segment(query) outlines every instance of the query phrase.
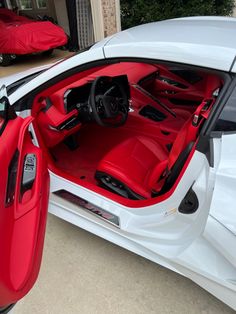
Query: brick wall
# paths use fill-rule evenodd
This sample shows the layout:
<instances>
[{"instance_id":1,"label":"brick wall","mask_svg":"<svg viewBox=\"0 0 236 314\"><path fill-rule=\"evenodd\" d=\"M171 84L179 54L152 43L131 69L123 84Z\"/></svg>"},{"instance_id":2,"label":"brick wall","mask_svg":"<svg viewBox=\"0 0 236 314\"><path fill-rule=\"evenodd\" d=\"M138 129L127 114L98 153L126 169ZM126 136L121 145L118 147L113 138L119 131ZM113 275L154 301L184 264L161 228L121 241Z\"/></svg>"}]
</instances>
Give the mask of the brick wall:
<instances>
[{"instance_id":1,"label":"brick wall","mask_svg":"<svg viewBox=\"0 0 236 314\"><path fill-rule=\"evenodd\" d=\"M233 15L231 16L236 17L236 0L234 2L234 4Z\"/></svg>"},{"instance_id":2,"label":"brick wall","mask_svg":"<svg viewBox=\"0 0 236 314\"><path fill-rule=\"evenodd\" d=\"M102 5L104 24L104 36L106 37L113 34L117 32L116 10L116 0L102 0Z\"/></svg>"}]
</instances>

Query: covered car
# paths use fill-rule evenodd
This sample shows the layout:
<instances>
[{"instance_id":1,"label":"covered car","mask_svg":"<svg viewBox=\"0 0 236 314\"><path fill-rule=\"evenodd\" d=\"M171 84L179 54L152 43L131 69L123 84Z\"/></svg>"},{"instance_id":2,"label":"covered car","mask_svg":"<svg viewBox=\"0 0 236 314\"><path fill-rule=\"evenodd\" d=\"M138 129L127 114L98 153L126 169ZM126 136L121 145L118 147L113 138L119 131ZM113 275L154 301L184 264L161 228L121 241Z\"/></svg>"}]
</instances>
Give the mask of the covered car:
<instances>
[{"instance_id":1,"label":"covered car","mask_svg":"<svg viewBox=\"0 0 236 314\"><path fill-rule=\"evenodd\" d=\"M2 8L0 11L0 31L1 35L0 40L0 64L4 66L9 64L11 60L15 58L16 55L21 55L34 53L38 52L49 51L57 47L65 45L67 42L67 36L62 28L48 21L38 21L32 20L22 16L19 16L10 10Z\"/></svg>"}]
</instances>

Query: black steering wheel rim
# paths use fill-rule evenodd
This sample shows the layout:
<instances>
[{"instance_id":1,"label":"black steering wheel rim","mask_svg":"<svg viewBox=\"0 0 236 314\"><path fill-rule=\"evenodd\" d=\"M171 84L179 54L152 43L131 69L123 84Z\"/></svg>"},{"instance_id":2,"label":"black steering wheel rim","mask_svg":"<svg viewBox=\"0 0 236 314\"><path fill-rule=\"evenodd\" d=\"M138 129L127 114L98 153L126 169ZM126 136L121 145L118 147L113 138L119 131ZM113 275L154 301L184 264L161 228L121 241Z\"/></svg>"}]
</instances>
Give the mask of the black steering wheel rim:
<instances>
[{"instance_id":1,"label":"black steering wheel rim","mask_svg":"<svg viewBox=\"0 0 236 314\"><path fill-rule=\"evenodd\" d=\"M89 103L91 109L91 113L92 113L95 120L99 125L107 127L118 127L122 125L126 122L128 115L128 99L127 94L123 85L120 81L116 80L112 81L112 78L108 76L99 76L93 81L90 92ZM97 89L100 83L108 82L112 84L110 86L118 88L121 97L117 97L111 96L106 95L107 91L102 94L97 95ZM99 112L99 107L104 109L103 115L105 115L106 122L104 121L104 117L102 118ZM117 122L113 120L120 116L120 118ZM110 118L114 121L109 121L108 118Z\"/></svg>"}]
</instances>

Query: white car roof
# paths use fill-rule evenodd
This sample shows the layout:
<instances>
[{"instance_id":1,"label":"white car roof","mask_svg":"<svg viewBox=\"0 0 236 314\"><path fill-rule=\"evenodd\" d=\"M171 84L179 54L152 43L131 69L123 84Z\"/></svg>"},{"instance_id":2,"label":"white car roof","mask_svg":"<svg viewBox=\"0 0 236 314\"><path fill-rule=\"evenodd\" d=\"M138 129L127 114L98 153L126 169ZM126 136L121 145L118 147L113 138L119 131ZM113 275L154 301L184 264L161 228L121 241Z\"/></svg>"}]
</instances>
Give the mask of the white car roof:
<instances>
[{"instance_id":1,"label":"white car roof","mask_svg":"<svg viewBox=\"0 0 236 314\"><path fill-rule=\"evenodd\" d=\"M183 18L168 20L141 25L116 34L104 42L104 53L106 58L123 57L132 57L156 59L176 62L211 68L226 71L230 71L236 55L236 43L235 39L236 31L236 18L224 17L191 17L189 18Z\"/></svg>"},{"instance_id":2,"label":"white car roof","mask_svg":"<svg viewBox=\"0 0 236 314\"><path fill-rule=\"evenodd\" d=\"M168 20L146 24L129 29L104 39L96 44L89 50L74 56L58 64L18 89L9 97L12 104L33 89L66 71L73 68L86 63L107 58L118 58L122 57L127 58L147 58L157 60L169 61L199 66L226 71L236 72L235 55L236 57L236 42L234 38L236 33L236 18L214 17L192 17L190 18L184 18ZM15 80L13 76L7 79L9 83ZM7 85L4 77L1 83ZM18 77L23 77L26 75L21 73Z\"/></svg>"}]
</instances>

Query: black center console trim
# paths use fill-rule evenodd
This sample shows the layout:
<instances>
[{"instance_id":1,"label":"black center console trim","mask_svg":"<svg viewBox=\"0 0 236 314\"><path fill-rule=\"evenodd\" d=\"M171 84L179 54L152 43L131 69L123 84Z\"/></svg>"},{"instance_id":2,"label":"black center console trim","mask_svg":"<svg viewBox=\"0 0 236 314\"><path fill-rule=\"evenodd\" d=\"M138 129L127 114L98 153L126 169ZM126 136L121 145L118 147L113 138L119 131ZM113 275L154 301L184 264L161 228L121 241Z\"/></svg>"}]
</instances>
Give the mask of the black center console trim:
<instances>
[{"instance_id":1,"label":"black center console trim","mask_svg":"<svg viewBox=\"0 0 236 314\"><path fill-rule=\"evenodd\" d=\"M150 105L147 105L143 107L139 112L140 115L145 117L151 120L158 122L160 122L166 119L166 115L158 110L154 107Z\"/></svg>"}]
</instances>

